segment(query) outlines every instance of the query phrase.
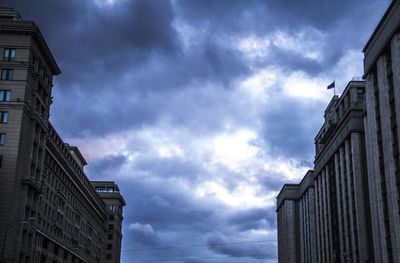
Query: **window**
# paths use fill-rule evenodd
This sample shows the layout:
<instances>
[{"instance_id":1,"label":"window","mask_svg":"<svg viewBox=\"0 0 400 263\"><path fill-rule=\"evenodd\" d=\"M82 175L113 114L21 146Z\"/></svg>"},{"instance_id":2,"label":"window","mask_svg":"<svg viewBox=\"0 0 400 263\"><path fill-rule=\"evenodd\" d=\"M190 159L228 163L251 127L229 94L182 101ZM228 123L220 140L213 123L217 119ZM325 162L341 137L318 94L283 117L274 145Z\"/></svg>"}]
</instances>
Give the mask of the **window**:
<instances>
[{"instance_id":1,"label":"window","mask_svg":"<svg viewBox=\"0 0 400 263\"><path fill-rule=\"evenodd\" d=\"M3 55L4 61L15 61L16 50L14 49L6 48L4 49L4 53Z\"/></svg>"},{"instance_id":2,"label":"window","mask_svg":"<svg viewBox=\"0 0 400 263\"><path fill-rule=\"evenodd\" d=\"M109 212L114 213L116 212L116 205L110 205L109 208Z\"/></svg>"},{"instance_id":3,"label":"window","mask_svg":"<svg viewBox=\"0 0 400 263\"><path fill-rule=\"evenodd\" d=\"M2 69L1 80L13 80L13 71L15 70L11 69Z\"/></svg>"},{"instance_id":4,"label":"window","mask_svg":"<svg viewBox=\"0 0 400 263\"><path fill-rule=\"evenodd\" d=\"M113 230L114 229L114 225L113 224L109 224L108 226L108 230Z\"/></svg>"},{"instance_id":5,"label":"window","mask_svg":"<svg viewBox=\"0 0 400 263\"><path fill-rule=\"evenodd\" d=\"M0 145L4 145L5 143L6 134L2 133L0 133Z\"/></svg>"},{"instance_id":6,"label":"window","mask_svg":"<svg viewBox=\"0 0 400 263\"><path fill-rule=\"evenodd\" d=\"M8 121L8 112L4 111L1 111L0 114L0 123L7 123Z\"/></svg>"},{"instance_id":7,"label":"window","mask_svg":"<svg viewBox=\"0 0 400 263\"><path fill-rule=\"evenodd\" d=\"M2 166L3 156L1 154L0 157L0 169Z\"/></svg>"},{"instance_id":8,"label":"window","mask_svg":"<svg viewBox=\"0 0 400 263\"><path fill-rule=\"evenodd\" d=\"M107 244L107 250L112 250L112 244Z\"/></svg>"},{"instance_id":9,"label":"window","mask_svg":"<svg viewBox=\"0 0 400 263\"><path fill-rule=\"evenodd\" d=\"M107 260L111 260L112 259L112 255L111 254L107 254L106 257Z\"/></svg>"},{"instance_id":10,"label":"window","mask_svg":"<svg viewBox=\"0 0 400 263\"><path fill-rule=\"evenodd\" d=\"M114 215L109 215L109 220L114 220Z\"/></svg>"},{"instance_id":11,"label":"window","mask_svg":"<svg viewBox=\"0 0 400 263\"><path fill-rule=\"evenodd\" d=\"M0 101L10 101L11 93L11 91L9 90L0 90Z\"/></svg>"},{"instance_id":12,"label":"window","mask_svg":"<svg viewBox=\"0 0 400 263\"><path fill-rule=\"evenodd\" d=\"M108 234L108 235L107 239L110 240L114 239L113 238L113 235L112 234Z\"/></svg>"}]
</instances>

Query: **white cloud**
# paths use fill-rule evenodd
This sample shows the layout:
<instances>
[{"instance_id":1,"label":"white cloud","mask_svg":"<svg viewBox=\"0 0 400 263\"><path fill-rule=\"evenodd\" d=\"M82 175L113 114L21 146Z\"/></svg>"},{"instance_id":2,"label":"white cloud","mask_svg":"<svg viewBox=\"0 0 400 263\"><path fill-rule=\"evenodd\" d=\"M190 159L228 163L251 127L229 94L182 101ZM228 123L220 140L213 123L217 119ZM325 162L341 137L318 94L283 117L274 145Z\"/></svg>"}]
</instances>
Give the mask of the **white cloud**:
<instances>
[{"instance_id":1,"label":"white cloud","mask_svg":"<svg viewBox=\"0 0 400 263\"><path fill-rule=\"evenodd\" d=\"M276 31L271 37L273 45L279 48L303 57L320 62L323 60L323 49L325 38L324 33L313 28L304 28L294 33L292 33L280 30Z\"/></svg>"},{"instance_id":2,"label":"white cloud","mask_svg":"<svg viewBox=\"0 0 400 263\"><path fill-rule=\"evenodd\" d=\"M240 38L237 40L238 44L237 45L238 50L242 52L247 58L252 60L255 59L264 59L267 57L269 49L271 43L268 37L266 36L262 37L258 37L258 36L253 35L248 37Z\"/></svg>"}]
</instances>

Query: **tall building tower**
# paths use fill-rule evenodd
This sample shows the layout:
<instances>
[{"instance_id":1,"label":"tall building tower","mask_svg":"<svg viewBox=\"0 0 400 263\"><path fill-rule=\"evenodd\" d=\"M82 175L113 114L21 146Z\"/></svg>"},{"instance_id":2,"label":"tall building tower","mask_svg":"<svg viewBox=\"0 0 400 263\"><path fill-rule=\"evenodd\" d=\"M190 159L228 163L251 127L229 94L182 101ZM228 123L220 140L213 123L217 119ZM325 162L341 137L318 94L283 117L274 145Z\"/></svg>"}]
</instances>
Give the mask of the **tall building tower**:
<instances>
[{"instance_id":1,"label":"tall building tower","mask_svg":"<svg viewBox=\"0 0 400 263\"><path fill-rule=\"evenodd\" d=\"M4 262L6 258L11 262L15 262L15 247L10 244L15 244L20 236L22 231L37 218L37 210L39 197L43 194L42 183L45 150L49 128L49 109L52 101L51 96L53 75L58 75L60 71L42 35L33 22L27 22L22 20L18 13L10 9L0 8L0 53L1 57L0 102L0 172L1 176L0 191L0 210L2 215L0 219L0 239L2 246L1 257Z\"/></svg>"},{"instance_id":2,"label":"tall building tower","mask_svg":"<svg viewBox=\"0 0 400 263\"><path fill-rule=\"evenodd\" d=\"M123 213L123 208L126 204L123 197L120 193L119 188L114 182L108 181L91 181L91 183L100 197L104 201L106 208L107 213L106 226L106 239L105 262L108 263L119 263L121 254L122 229Z\"/></svg>"},{"instance_id":3,"label":"tall building tower","mask_svg":"<svg viewBox=\"0 0 400 263\"><path fill-rule=\"evenodd\" d=\"M370 180L370 195L372 226L374 241L375 262L400 262L400 139L400 9L400 0L393 0L390 6L386 12L364 48L364 76L366 80L366 100L367 114L365 118L368 165L368 176Z\"/></svg>"},{"instance_id":4,"label":"tall building tower","mask_svg":"<svg viewBox=\"0 0 400 263\"><path fill-rule=\"evenodd\" d=\"M121 237L122 206L125 204L116 184L108 181L108 186L116 191L101 198L85 174L84 167L87 163L77 147L71 146L63 141L49 121L50 106L52 102L52 77L60 73L58 66L37 26L33 22L25 21L12 9L0 8L0 169L0 263L53 263L57 262L70 263L82 263L119 262ZM105 251L108 247L107 235L112 229L114 242L106 255ZM110 213L111 205L115 205L115 214ZM108 261L109 253L115 261Z\"/></svg>"}]
</instances>

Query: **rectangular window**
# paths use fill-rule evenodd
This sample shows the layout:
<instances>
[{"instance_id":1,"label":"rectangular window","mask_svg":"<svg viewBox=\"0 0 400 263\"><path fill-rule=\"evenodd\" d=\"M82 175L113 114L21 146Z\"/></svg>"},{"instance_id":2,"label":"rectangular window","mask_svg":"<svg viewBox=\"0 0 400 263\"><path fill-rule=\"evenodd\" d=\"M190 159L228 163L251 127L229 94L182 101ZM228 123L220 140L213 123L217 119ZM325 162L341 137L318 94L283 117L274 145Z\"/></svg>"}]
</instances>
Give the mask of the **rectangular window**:
<instances>
[{"instance_id":1,"label":"rectangular window","mask_svg":"<svg viewBox=\"0 0 400 263\"><path fill-rule=\"evenodd\" d=\"M15 70L11 69L2 69L1 80L13 80L13 71Z\"/></svg>"},{"instance_id":2,"label":"rectangular window","mask_svg":"<svg viewBox=\"0 0 400 263\"><path fill-rule=\"evenodd\" d=\"M114 229L114 225L113 224L109 224L108 226L108 230L113 230Z\"/></svg>"},{"instance_id":3,"label":"rectangular window","mask_svg":"<svg viewBox=\"0 0 400 263\"><path fill-rule=\"evenodd\" d=\"M15 61L16 51L15 49L6 48L4 49L4 53L3 55L4 61Z\"/></svg>"},{"instance_id":4,"label":"rectangular window","mask_svg":"<svg viewBox=\"0 0 400 263\"><path fill-rule=\"evenodd\" d=\"M2 133L0 133L0 145L4 145L5 144L6 134Z\"/></svg>"},{"instance_id":5,"label":"rectangular window","mask_svg":"<svg viewBox=\"0 0 400 263\"><path fill-rule=\"evenodd\" d=\"M112 250L112 244L107 244L107 250Z\"/></svg>"},{"instance_id":6,"label":"rectangular window","mask_svg":"<svg viewBox=\"0 0 400 263\"><path fill-rule=\"evenodd\" d=\"M108 234L108 235L107 239L110 240L114 239L113 238L113 235L112 234Z\"/></svg>"},{"instance_id":7,"label":"rectangular window","mask_svg":"<svg viewBox=\"0 0 400 263\"><path fill-rule=\"evenodd\" d=\"M0 123L7 123L8 121L8 112L4 111L1 111L0 114Z\"/></svg>"},{"instance_id":8,"label":"rectangular window","mask_svg":"<svg viewBox=\"0 0 400 263\"><path fill-rule=\"evenodd\" d=\"M0 101L10 101L11 93L11 91L9 90L0 90Z\"/></svg>"},{"instance_id":9,"label":"rectangular window","mask_svg":"<svg viewBox=\"0 0 400 263\"><path fill-rule=\"evenodd\" d=\"M116 211L116 205L110 205L109 208L109 212L111 213L115 213Z\"/></svg>"}]
</instances>

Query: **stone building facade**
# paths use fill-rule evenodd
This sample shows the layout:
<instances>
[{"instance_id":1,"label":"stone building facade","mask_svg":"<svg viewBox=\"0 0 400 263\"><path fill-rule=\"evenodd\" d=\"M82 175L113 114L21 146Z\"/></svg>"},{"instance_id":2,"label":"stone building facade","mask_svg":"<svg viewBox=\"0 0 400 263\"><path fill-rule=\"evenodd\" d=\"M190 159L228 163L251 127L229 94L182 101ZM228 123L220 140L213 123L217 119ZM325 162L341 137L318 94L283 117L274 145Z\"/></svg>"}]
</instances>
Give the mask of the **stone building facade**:
<instances>
[{"instance_id":1,"label":"stone building facade","mask_svg":"<svg viewBox=\"0 0 400 263\"><path fill-rule=\"evenodd\" d=\"M316 256L314 252L316 244L315 220L314 181L314 171L310 170L307 173L300 184L285 184L277 198L278 228L278 253L280 262L315 262Z\"/></svg>"},{"instance_id":2,"label":"stone building facade","mask_svg":"<svg viewBox=\"0 0 400 263\"><path fill-rule=\"evenodd\" d=\"M313 179L314 194L311 198L315 208L309 217L315 219L314 233L295 222L302 216L300 210L296 210L290 219L284 211L284 205L288 200L299 206L302 197L286 198L290 187L285 184L278 196L277 210L278 214L278 246L281 246L281 240L295 240L299 242L291 257L283 254L283 250L279 249L279 262L374 262L391 263L400 262L400 97L400 0L393 0L371 37L364 48L364 75L365 83L351 81L340 98L334 97L325 112L325 122L315 139L316 153ZM302 243L310 241L299 238L301 230L316 236L316 246L312 248L313 259L301 257ZM294 220L286 225L292 224L300 229L285 229L284 220Z\"/></svg>"},{"instance_id":3,"label":"stone building facade","mask_svg":"<svg viewBox=\"0 0 400 263\"><path fill-rule=\"evenodd\" d=\"M114 182L108 181L91 181L92 186L93 186L100 197L105 203L107 212L106 226L106 240L105 261L103 262L110 263L115 263L120 262L121 252L122 231L123 211L123 206L125 206L125 202L124 199L120 193L119 188Z\"/></svg>"},{"instance_id":4,"label":"stone building facade","mask_svg":"<svg viewBox=\"0 0 400 263\"><path fill-rule=\"evenodd\" d=\"M2 215L0 219L0 241L1 249L0 262L41 263L66 262L119 262L120 240L113 245L113 255L119 255L106 261L106 243L109 221L108 198L97 193L84 172L85 160L78 148L69 145L63 141L49 121L50 109L52 102L53 76L60 74L60 70L39 29L33 22L25 21L12 9L0 8L0 68L1 72L0 87L0 210ZM117 231L121 237L121 229L123 198L118 192L120 202Z\"/></svg>"},{"instance_id":5,"label":"stone building facade","mask_svg":"<svg viewBox=\"0 0 400 263\"><path fill-rule=\"evenodd\" d=\"M400 139L400 1L393 1L363 50L364 54L364 77L366 81L366 101L367 113L365 118L367 151L370 192L372 226L374 241L374 251L376 262L400 262L400 160L399 155Z\"/></svg>"},{"instance_id":6,"label":"stone building facade","mask_svg":"<svg viewBox=\"0 0 400 263\"><path fill-rule=\"evenodd\" d=\"M279 249L279 262L345 262L349 260L353 262L368 262L363 260L370 259L370 249L362 240L366 240L368 233L367 224L368 220L364 212L367 206L365 196L367 189L365 161L364 132L364 81L350 81L341 97L334 96L325 111L325 122L315 138L316 153L313 172L308 172L299 185L284 185L278 196L277 204L278 218L278 247L282 239L288 238L284 232L280 231L282 216L280 211L284 208L283 204L290 200L297 209L293 216L297 223L295 232L290 232L295 236L289 239L298 240L297 250L293 250L293 260L286 260L289 249ZM293 198L289 198L288 191L295 186L299 188L298 195ZM356 213L356 208L362 212Z\"/></svg>"}]
</instances>

